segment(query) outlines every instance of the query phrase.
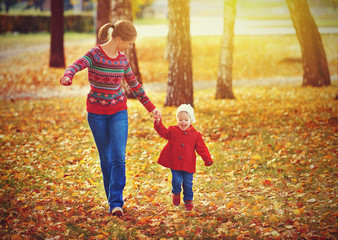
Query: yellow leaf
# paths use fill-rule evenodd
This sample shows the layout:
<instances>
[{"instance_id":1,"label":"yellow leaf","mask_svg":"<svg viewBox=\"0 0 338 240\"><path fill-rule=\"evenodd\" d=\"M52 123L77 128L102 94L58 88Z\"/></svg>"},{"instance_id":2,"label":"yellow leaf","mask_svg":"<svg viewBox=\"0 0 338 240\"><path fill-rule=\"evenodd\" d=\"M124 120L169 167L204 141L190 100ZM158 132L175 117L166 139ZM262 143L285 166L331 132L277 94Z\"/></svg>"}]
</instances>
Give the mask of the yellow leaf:
<instances>
[{"instance_id":1,"label":"yellow leaf","mask_svg":"<svg viewBox=\"0 0 338 240\"><path fill-rule=\"evenodd\" d=\"M99 234L95 236L97 239L102 239L106 238L106 236L102 234Z\"/></svg>"},{"instance_id":2,"label":"yellow leaf","mask_svg":"<svg viewBox=\"0 0 338 240\"><path fill-rule=\"evenodd\" d=\"M235 205L231 202L228 202L227 204L227 208L231 208Z\"/></svg>"},{"instance_id":3,"label":"yellow leaf","mask_svg":"<svg viewBox=\"0 0 338 240\"><path fill-rule=\"evenodd\" d=\"M143 217L145 218L141 218L138 222L140 224L145 224L149 222L150 220L150 218L148 217Z\"/></svg>"},{"instance_id":4,"label":"yellow leaf","mask_svg":"<svg viewBox=\"0 0 338 240\"><path fill-rule=\"evenodd\" d=\"M277 217L276 218L276 214L275 216L274 214L270 216L269 219L270 222L275 223L279 221Z\"/></svg>"},{"instance_id":5,"label":"yellow leaf","mask_svg":"<svg viewBox=\"0 0 338 240\"><path fill-rule=\"evenodd\" d=\"M57 174L57 178L59 178L59 179L64 177L64 173L65 172L61 171Z\"/></svg>"},{"instance_id":6,"label":"yellow leaf","mask_svg":"<svg viewBox=\"0 0 338 240\"><path fill-rule=\"evenodd\" d=\"M259 210L260 208L260 207L256 205L252 207L252 210Z\"/></svg>"},{"instance_id":7,"label":"yellow leaf","mask_svg":"<svg viewBox=\"0 0 338 240\"><path fill-rule=\"evenodd\" d=\"M326 155L321 159L327 159L331 160L335 157L332 155Z\"/></svg>"},{"instance_id":8,"label":"yellow leaf","mask_svg":"<svg viewBox=\"0 0 338 240\"><path fill-rule=\"evenodd\" d=\"M293 212L296 216L297 215L301 214L301 211L298 209L294 209L296 210L293 210Z\"/></svg>"},{"instance_id":9,"label":"yellow leaf","mask_svg":"<svg viewBox=\"0 0 338 240\"><path fill-rule=\"evenodd\" d=\"M100 231L103 235L108 236L110 234L104 231Z\"/></svg>"},{"instance_id":10,"label":"yellow leaf","mask_svg":"<svg viewBox=\"0 0 338 240\"><path fill-rule=\"evenodd\" d=\"M38 206L34 208L38 210L43 210L45 208L42 206Z\"/></svg>"},{"instance_id":11,"label":"yellow leaf","mask_svg":"<svg viewBox=\"0 0 338 240\"><path fill-rule=\"evenodd\" d=\"M86 179L89 183L91 185L97 185L97 183L91 178L86 178Z\"/></svg>"},{"instance_id":12,"label":"yellow leaf","mask_svg":"<svg viewBox=\"0 0 338 240\"><path fill-rule=\"evenodd\" d=\"M253 214L253 215L258 217L263 215L262 212L258 211L254 211Z\"/></svg>"},{"instance_id":13,"label":"yellow leaf","mask_svg":"<svg viewBox=\"0 0 338 240\"><path fill-rule=\"evenodd\" d=\"M325 216L330 214L334 212L332 211L328 211L330 212L327 212L323 215Z\"/></svg>"}]
</instances>

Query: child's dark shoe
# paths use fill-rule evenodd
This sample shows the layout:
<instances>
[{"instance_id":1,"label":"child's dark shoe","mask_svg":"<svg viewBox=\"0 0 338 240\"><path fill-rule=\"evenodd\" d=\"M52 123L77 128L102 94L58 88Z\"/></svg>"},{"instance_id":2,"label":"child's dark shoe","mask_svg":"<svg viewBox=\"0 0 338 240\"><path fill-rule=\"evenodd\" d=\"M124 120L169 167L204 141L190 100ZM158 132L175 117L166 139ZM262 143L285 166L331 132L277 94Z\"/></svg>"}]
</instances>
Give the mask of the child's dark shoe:
<instances>
[{"instance_id":1,"label":"child's dark shoe","mask_svg":"<svg viewBox=\"0 0 338 240\"><path fill-rule=\"evenodd\" d=\"M180 193L175 193L177 194L173 194L173 205L175 206L179 206L180 204Z\"/></svg>"},{"instance_id":2,"label":"child's dark shoe","mask_svg":"<svg viewBox=\"0 0 338 240\"><path fill-rule=\"evenodd\" d=\"M192 210L193 208L193 201L191 200L186 200L185 202L185 206L186 210Z\"/></svg>"}]
</instances>

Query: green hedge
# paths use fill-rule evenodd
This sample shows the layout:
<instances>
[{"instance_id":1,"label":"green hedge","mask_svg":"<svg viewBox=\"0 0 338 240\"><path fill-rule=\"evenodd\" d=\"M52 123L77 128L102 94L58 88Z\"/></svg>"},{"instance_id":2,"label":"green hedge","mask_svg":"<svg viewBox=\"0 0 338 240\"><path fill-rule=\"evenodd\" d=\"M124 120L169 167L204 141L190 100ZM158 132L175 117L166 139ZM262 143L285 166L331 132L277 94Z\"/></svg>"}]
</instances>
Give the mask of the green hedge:
<instances>
[{"instance_id":1,"label":"green hedge","mask_svg":"<svg viewBox=\"0 0 338 240\"><path fill-rule=\"evenodd\" d=\"M17 32L21 33L42 32L50 32L50 16L41 16L19 15L4 15L0 14L0 33ZM65 16L64 23L64 27L65 31L80 32L84 32L89 33L94 32L94 21L93 16L87 15L71 15Z\"/></svg>"}]
</instances>

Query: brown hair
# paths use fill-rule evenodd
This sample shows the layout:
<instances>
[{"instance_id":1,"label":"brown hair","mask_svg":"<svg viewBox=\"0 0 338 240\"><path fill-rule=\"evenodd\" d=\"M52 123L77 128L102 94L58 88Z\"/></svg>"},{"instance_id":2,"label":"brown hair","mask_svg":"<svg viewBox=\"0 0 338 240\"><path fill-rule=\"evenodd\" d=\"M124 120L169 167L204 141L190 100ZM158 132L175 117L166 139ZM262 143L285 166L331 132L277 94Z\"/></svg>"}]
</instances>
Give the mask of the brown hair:
<instances>
[{"instance_id":1,"label":"brown hair","mask_svg":"<svg viewBox=\"0 0 338 240\"><path fill-rule=\"evenodd\" d=\"M100 40L105 42L105 41L109 40L108 33L109 33L109 29L112 28L113 30L111 36L112 38L119 37L124 41L128 41L133 39L137 37L137 32L132 22L131 22L127 20L120 20L114 23L108 23L102 26L99 31L98 36Z\"/></svg>"}]
</instances>

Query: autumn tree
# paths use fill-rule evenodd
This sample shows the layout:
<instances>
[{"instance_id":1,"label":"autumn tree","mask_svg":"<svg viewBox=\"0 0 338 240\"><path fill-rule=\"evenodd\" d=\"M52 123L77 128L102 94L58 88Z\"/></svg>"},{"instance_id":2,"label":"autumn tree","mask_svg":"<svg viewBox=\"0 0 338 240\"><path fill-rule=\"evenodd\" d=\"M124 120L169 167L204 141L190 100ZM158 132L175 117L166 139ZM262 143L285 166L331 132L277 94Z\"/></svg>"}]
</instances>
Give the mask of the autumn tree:
<instances>
[{"instance_id":1,"label":"autumn tree","mask_svg":"<svg viewBox=\"0 0 338 240\"><path fill-rule=\"evenodd\" d=\"M301 46L302 57L303 67L303 86L315 86L317 87L329 85L331 84L329 70L327 62L326 55L318 29L316 24L312 16L308 5L307 0L286 0L296 32L299 41Z\"/></svg>"},{"instance_id":2,"label":"autumn tree","mask_svg":"<svg viewBox=\"0 0 338 240\"><path fill-rule=\"evenodd\" d=\"M221 42L221 46L219 62L217 83L216 90L216 99L235 99L233 92L232 87L232 76L233 54L234 27L236 12L236 4L237 0L224 0L224 17L223 33Z\"/></svg>"},{"instance_id":3,"label":"autumn tree","mask_svg":"<svg viewBox=\"0 0 338 240\"><path fill-rule=\"evenodd\" d=\"M125 19L131 21L133 21L132 12L132 7L131 0L114 0L112 3L112 20L113 22L118 20ZM126 52L129 61L134 74L137 80L142 84L142 80L138 62L136 47L135 43L134 43L132 48L127 49ZM125 93L128 98L135 98L135 97L125 81L122 81L122 85L124 89Z\"/></svg>"},{"instance_id":4,"label":"autumn tree","mask_svg":"<svg viewBox=\"0 0 338 240\"><path fill-rule=\"evenodd\" d=\"M51 67L63 68L65 67L64 48L64 18L63 14L64 8L63 1L51 1L51 21L50 25L51 37L50 54L49 65Z\"/></svg>"},{"instance_id":5,"label":"autumn tree","mask_svg":"<svg viewBox=\"0 0 338 240\"><path fill-rule=\"evenodd\" d=\"M96 42L97 44L101 44L103 43L98 37L98 33L101 27L105 24L111 22L111 1L109 0L97 0L97 7L96 26L96 34L97 38Z\"/></svg>"},{"instance_id":6,"label":"autumn tree","mask_svg":"<svg viewBox=\"0 0 338 240\"><path fill-rule=\"evenodd\" d=\"M190 30L190 8L189 6L190 0L168 0L169 13L168 14L169 22L168 45L168 55L169 63L168 80L167 93L165 102L165 106L178 106L184 103L193 105L193 93L192 70L192 56Z\"/></svg>"}]
</instances>

